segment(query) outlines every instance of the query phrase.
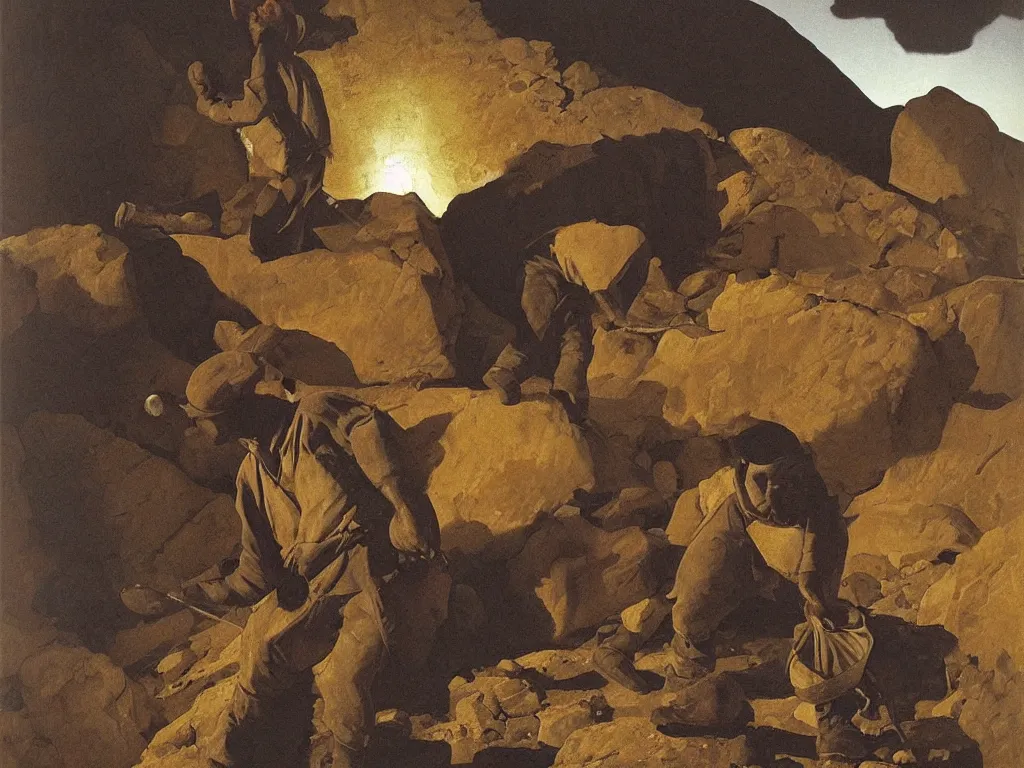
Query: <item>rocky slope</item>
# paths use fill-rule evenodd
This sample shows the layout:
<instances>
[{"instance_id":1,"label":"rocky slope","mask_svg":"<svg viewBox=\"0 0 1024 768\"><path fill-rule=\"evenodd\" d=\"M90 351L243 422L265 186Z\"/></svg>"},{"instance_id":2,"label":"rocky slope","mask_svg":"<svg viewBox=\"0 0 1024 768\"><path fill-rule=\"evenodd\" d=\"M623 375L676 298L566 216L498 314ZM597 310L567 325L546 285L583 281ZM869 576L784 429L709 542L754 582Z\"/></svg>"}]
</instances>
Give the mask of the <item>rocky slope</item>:
<instances>
[{"instance_id":1,"label":"rocky slope","mask_svg":"<svg viewBox=\"0 0 1024 768\"><path fill-rule=\"evenodd\" d=\"M158 243L123 243L96 225L41 228L2 241L3 469L0 762L27 768L90 765L161 768L196 765L237 666L237 630L183 612L144 622L123 609L116 591L138 581L169 589L232 556L238 534L229 493L239 450L212 446L180 416L152 417L141 406L150 391L181 394L194 364L216 349L251 349L309 385L343 386L395 418L412 474L437 509L451 566L402 602L405 668L382 689L375 765L813 766L813 718L790 693L783 666L798 609L788 593L730 619L717 638L720 661L714 683L676 702L704 726L686 733L651 722L670 694L636 695L602 681L591 665L593 646L623 610L642 611L705 512L723 497L724 440L756 419L782 420L807 443L851 525L843 595L869 611L878 642L874 665L909 743L884 739L875 765L913 756L919 765L1017 768L1023 700L1019 558L1024 485L1020 479L1022 394L1022 146L999 133L976 109L941 90L915 100L894 121L890 182L799 127L797 118L745 122L740 96L719 121L638 79L568 59L587 48L509 37L515 20L468 2L439 0L417 6L339 0L324 7L332 17L354 17L359 32L346 43L308 56L324 83L340 137L327 185L362 198L358 180L397 153L431 174L412 182L423 198L378 193L364 202L353 223L322 234L326 248L259 265L240 239L183 237ZM649 233L655 255L629 316L640 326L674 325L666 332L598 331L588 377L593 398L588 422L572 424L542 379L529 380L522 404L504 408L477 378L509 337L481 264L505 268L511 240L546 229L545 220L616 200L614 167L634 171L659 152L676 171L694 167L684 148L698 147L704 195L685 195L693 175L628 174L634 202L613 211ZM644 649L639 666L657 683L664 633ZM165 135L197 151L214 139L172 130ZM430 102L411 124L401 104ZM578 207L550 208L567 194Z\"/></svg>"}]
</instances>

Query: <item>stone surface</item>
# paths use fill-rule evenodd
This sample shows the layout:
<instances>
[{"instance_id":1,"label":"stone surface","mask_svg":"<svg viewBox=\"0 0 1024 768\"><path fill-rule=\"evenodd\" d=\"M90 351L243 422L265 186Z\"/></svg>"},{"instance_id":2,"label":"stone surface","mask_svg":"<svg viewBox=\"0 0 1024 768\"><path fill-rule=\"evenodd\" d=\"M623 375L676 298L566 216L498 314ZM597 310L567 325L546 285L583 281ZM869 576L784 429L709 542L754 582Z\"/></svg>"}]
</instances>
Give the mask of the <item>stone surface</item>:
<instances>
[{"instance_id":1,"label":"stone surface","mask_svg":"<svg viewBox=\"0 0 1024 768\"><path fill-rule=\"evenodd\" d=\"M502 406L495 395L487 393L476 397L452 419L439 442L443 457L430 476L427 491L440 519L444 547L472 554L511 538L521 542L524 531L544 514L550 514L571 498L577 489L592 490L595 481L589 449L579 430L570 423L558 403L546 398L525 400L515 407Z\"/></svg>"},{"instance_id":2,"label":"stone surface","mask_svg":"<svg viewBox=\"0 0 1024 768\"><path fill-rule=\"evenodd\" d=\"M52 645L23 663L20 672L26 715L37 738L50 742L63 760L59 765L93 768L128 768L134 764L146 745L145 735L154 719L153 705L140 686L133 682L106 657L80 648Z\"/></svg>"},{"instance_id":3,"label":"stone surface","mask_svg":"<svg viewBox=\"0 0 1024 768\"><path fill-rule=\"evenodd\" d=\"M732 740L702 737L673 738L662 734L647 718L627 717L578 730L568 738L560 750L554 764L555 768L583 768L597 764L605 768L629 768L640 765L688 766L688 768L730 768L734 765L748 765L753 756L742 736Z\"/></svg>"},{"instance_id":4,"label":"stone surface","mask_svg":"<svg viewBox=\"0 0 1024 768\"><path fill-rule=\"evenodd\" d=\"M141 622L134 627L118 632L109 651L110 658L118 666L126 668L145 660L161 656L187 640L196 622L192 612L188 610L183 610L152 622Z\"/></svg>"},{"instance_id":5,"label":"stone surface","mask_svg":"<svg viewBox=\"0 0 1024 768\"><path fill-rule=\"evenodd\" d=\"M140 316L137 301L126 274L127 249L120 241L103 233L96 225L78 226L64 226L34 230L24 235L0 241L0 251L15 264L30 268L36 275L36 288L40 310L45 313L62 315L76 328L96 332L101 332L125 325Z\"/></svg>"},{"instance_id":6,"label":"stone surface","mask_svg":"<svg viewBox=\"0 0 1024 768\"><path fill-rule=\"evenodd\" d=\"M943 577L928 590L922 601L918 621L923 624L941 624L958 637L961 648L978 657L984 670L994 668L1001 653L1008 653L1017 670L1024 666L1024 635L1019 630L1024 620L1024 609L1021 602L1022 544L1024 537L1024 517L1019 517L1009 524L986 533L976 547L960 556Z\"/></svg>"},{"instance_id":7,"label":"stone surface","mask_svg":"<svg viewBox=\"0 0 1024 768\"><path fill-rule=\"evenodd\" d=\"M852 507L851 513L858 515L849 527L848 560L861 554L878 554L886 556L897 567L911 566L921 560L933 561L942 553L960 554L976 544L981 537L981 532L968 516L957 508L939 504L931 505L917 504L893 514L892 510L882 511L878 506L859 514L860 505Z\"/></svg>"},{"instance_id":8,"label":"stone surface","mask_svg":"<svg viewBox=\"0 0 1024 768\"><path fill-rule=\"evenodd\" d=\"M654 593L659 584L651 559L656 544L638 528L630 528L612 533L600 530L579 518L563 518L549 521L530 537L521 553L508 563L509 589L518 601L523 602L533 625L542 628L549 639L561 642L580 630L595 626L632 604Z\"/></svg>"},{"instance_id":9,"label":"stone surface","mask_svg":"<svg viewBox=\"0 0 1024 768\"><path fill-rule=\"evenodd\" d=\"M663 387L666 392L663 414L668 423L694 434L709 435L735 433L757 419L775 420L786 425L811 446L819 470L831 488L856 493L876 483L886 468L904 454L921 450L937 433L947 401L935 356L923 335L906 322L846 303L808 304L806 292L778 275L763 280L741 283L733 278L708 315L713 335L695 339L673 330L664 335L642 378Z\"/></svg>"},{"instance_id":10,"label":"stone surface","mask_svg":"<svg viewBox=\"0 0 1024 768\"><path fill-rule=\"evenodd\" d=\"M956 289L931 302L939 313L950 313L955 320L952 328L939 340L938 347L941 358L949 370L954 393L964 401L997 404L1021 397L1024 393L1024 360L1023 356L1007 353L1018 343L1024 330L1024 283L1018 280L986 277Z\"/></svg>"},{"instance_id":11,"label":"stone surface","mask_svg":"<svg viewBox=\"0 0 1024 768\"><path fill-rule=\"evenodd\" d=\"M959 509L983 532L1015 520L1024 506L1024 486L1016 469L1024 459L1024 446L1017 426L1024 417L1024 401L1017 400L992 411L976 409L966 405L954 405L942 434L941 442L934 451L902 459L889 469L879 486L853 500L846 514L852 518L862 518L866 533L873 526L889 526L916 505L942 505ZM887 551L890 545L881 545Z\"/></svg>"},{"instance_id":12,"label":"stone surface","mask_svg":"<svg viewBox=\"0 0 1024 768\"><path fill-rule=\"evenodd\" d=\"M965 229L990 230L1006 239L1006 250L987 254L990 274L1020 275L1018 259L1024 251L1024 220L1020 217L1024 200L1024 184L1020 171L1024 164L1024 145L1000 132L987 113L944 88L937 87L926 95L908 102L895 125L892 136L892 163L890 183L930 203L938 203L945 219Z\"/></svg>"},{"instance_id":13,"label":"stone surface","mask_svg":"<svg viewBox=\"0 0 1024 768\"><path fill-rule=\"evenodd\" d=\"M238 540L238 523L232 499L192 483L175 465L88 423L80 416L39 413L29 417L19 429L28 462L22 477L43 542L64 565L43 602L54 617L81 632L105 632L104 624L120 606L116 591L125 585L141 583L163 590L177 589L181 581L196 575L232 552Z\"/></svg>"},{"instance_id":14,"label":"stone surface","mask_svg":"<svg viewBox=\"0 0 1024 768\"><path fill-rule=\"evenodd\" d=\"M595 723L594 713L589 701L579 701L574 703L555 705L541 710L537 716L540 722L538 738L539 742L559 749L575 731L585 728Z\"/></svg>"},{"instance_id":15,"label":"stone surface","mask_svg":"<svg viewBox=\"0 0 1024 768\"><path fill-rule=\"evenodd\" d=\"M175 237L185 255L203 266L218 289L253 312L262 323L304 332L335 345L349 358L359 380L365 383L393 381L408 378L449 378L454 374L453 345L462 308L455 290L451 270L432 217L417 199L380 193L368 201L369 217L344 253L317 250L263 263L250 253L244 236L223 240L197 235Z\"/></svg>"}]
</instances>

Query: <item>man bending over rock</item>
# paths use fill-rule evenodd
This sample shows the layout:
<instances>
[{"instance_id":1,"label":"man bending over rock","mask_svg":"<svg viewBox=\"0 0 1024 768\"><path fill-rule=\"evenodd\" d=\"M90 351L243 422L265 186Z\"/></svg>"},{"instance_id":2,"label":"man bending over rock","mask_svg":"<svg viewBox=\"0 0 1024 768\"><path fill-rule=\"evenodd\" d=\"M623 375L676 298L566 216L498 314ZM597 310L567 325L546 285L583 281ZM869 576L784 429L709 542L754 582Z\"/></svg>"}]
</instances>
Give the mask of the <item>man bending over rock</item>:
<instances>
[{"instance_id":1,"label":"man bending over rock","mask_svg":"<svg viewBox=\"0 0 1024 768\"><path fill-rule=\"evenodd\" d=\"M521 293L520 311L511 319L516 331L515 340L507 345L483 378L484 385L498 393L504 405L514 405L521 400L521 383L533 373L552 378L552 395L560 400L572 420L579 421L586 413L589 398L585 372L593 355L591 317L596 307L604 325L625 324L621 301L616 295L616 284L636 260L634 256L647 253L644 233L632 226L610 226L594 220L562 228L536 245L537 252L523 264L518 280Z\"/></svg>"},{"instance_id":2,"label":"man bending over rock","mask_svg":"<svg viewBox=\"0 0 1024 768\"><path fill-rule=\"evenodd\" d=\"M731 440L737 459L732 478L733 492L704 519L678 565L673 591L637 622L625 623L596 650L594 664L606 678L636 691L645 691L646 683L633 666L632 658L671 610L674 635L665 686L671 690L682 690L712 672L716 664L712 636L722 621L777 573L797 584L805 602L805 614L846 626L847 610L837 599L848 543L845 524L836 500L831 497L809 454L792 432L777 423L762 422ZM853 692L817 708L819 731L817 746L820 757L862 758L866 752L864 739L851 722L857 702Z\"/></svg>"},{"instance_id":3,"label":"man bending over rock","mask_svg":"<svg viewBox=\"0 0 1024 768\"><path fill-rule=\"evenodd\" d=\"M311 668L327 660L317 671L317 684L324 701L323 721L333 737L332 768L358 765L374 721L370 690L387 651L391 624L388 596L401 582L394 579L398 555L431 556L439 544L437 520L429 501L404 489L382 414L337 392L325 391L290 397L255 355L224 351L198 366L188 382L186 412L218 443L238 438L249 450L238 472L236 505L242 521L242 551L237 569L226 577L187 585L184 596L198 604L251 605L267 597L251 616L242 635L240 667L232 698L212 740L212 766L250 766L260 734L275 725L266 721L266 709L304 679Z\"/></svg>"}]
</instances>

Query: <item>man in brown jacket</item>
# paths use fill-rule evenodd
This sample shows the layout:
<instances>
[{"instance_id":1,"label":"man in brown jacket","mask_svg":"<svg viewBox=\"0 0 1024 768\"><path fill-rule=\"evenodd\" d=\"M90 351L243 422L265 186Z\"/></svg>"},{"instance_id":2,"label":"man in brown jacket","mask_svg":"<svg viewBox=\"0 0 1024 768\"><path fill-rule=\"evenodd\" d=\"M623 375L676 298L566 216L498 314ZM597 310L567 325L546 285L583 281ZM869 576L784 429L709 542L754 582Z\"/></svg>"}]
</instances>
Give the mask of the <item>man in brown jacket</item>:
<instances>
[{"instance_id":1,"label":"man in brown jacket","mask_svg":"<svg viewBox=\"0 0 1024 768\"><path fill-rule=\"evenodd\" d=\"M374 721L370 690L387 652L393 621L388 611L399 555L431 557L439 545L438 523L428 500L403 486L385 416L366 405L330 390L287 399L271 394L265 367L252 353L224 351L196 368L187 386L187 412L217 443L239 438L249 451L238 472L236 504L242 525L242 551L237 569L225 577L186 586L185 597L200 604L251 605L260 602L242 634L241 659L233 696L212 737L210 759L213 766L248 766L253 762L252 749L261 730L268 727L265 710L316 667L316 682L324 701L323 721L333 738L333 768L358 765Z\"/></svg>"}]
</instances>

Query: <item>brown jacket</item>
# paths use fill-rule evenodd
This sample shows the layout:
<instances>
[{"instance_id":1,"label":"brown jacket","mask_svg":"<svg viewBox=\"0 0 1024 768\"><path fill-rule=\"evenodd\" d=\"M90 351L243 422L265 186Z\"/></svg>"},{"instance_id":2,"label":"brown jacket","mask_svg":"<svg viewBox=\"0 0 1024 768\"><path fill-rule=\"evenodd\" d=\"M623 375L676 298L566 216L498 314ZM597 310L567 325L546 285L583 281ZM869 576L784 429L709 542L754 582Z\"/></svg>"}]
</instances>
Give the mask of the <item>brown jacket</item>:
<instances>
[{"instance_id":1,"label":"brown jacket","mask_svg":"<svg viewBox=\"0 0 1024 768\"><path fill-rule=\"evenodd\" d=\"M377 488L383 479L396 473L385 444L383 415L366 405L335 392L318 392L301 397L291 421L283 424L267 446L252 445L237 474L236 507L242 522L242 552L238 568L223 581L233 603L252 604L276 587L284 573L291 570L310 580L312 592L331 590L335 584L320 584L316 578L358 541L385 541L392 510Z\"/></svg>"}]
</instances>

